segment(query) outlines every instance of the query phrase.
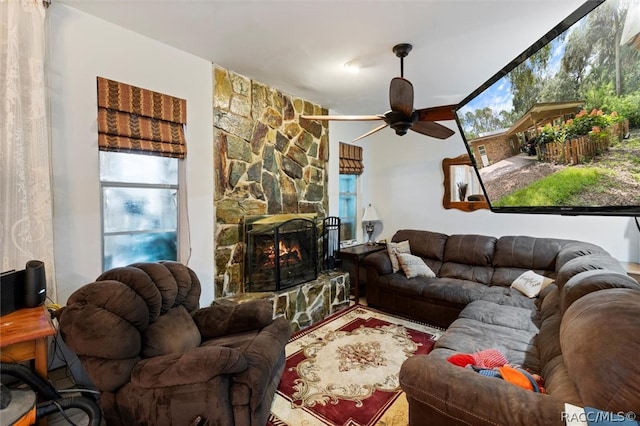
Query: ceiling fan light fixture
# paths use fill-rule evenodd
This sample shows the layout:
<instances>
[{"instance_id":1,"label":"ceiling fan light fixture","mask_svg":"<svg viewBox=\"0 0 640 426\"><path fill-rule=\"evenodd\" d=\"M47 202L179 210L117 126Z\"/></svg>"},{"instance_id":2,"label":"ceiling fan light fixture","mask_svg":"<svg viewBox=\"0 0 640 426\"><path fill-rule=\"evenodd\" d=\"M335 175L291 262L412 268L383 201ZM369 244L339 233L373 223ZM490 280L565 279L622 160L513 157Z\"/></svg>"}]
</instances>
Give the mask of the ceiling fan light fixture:
<instances>
[{"instance_id":1,"label":"ceiling fan light fixture","mask_svg":"<svg viewBox=\"0 0 640 426\"><path fill-rule=\"evenodd\" d=\"M395 132L398 136L402 136L406 134L411 127L413 126L413 122L403 121L399 121L401 122L395 122L390 124L390 126Z\"/></svg>"},{"instance_id":2,"label":"ceiling fan light fixture","mask_svg":"<svg viewBox=\"0 0 640 426\"><path fill-rule=\"evenodd\" d=\"M357 74L359 73L361 69L361 65L359 62L355 61L349 61L344 64L344 69L348 72L352 74Z\"/></svg>"}]
</instances>

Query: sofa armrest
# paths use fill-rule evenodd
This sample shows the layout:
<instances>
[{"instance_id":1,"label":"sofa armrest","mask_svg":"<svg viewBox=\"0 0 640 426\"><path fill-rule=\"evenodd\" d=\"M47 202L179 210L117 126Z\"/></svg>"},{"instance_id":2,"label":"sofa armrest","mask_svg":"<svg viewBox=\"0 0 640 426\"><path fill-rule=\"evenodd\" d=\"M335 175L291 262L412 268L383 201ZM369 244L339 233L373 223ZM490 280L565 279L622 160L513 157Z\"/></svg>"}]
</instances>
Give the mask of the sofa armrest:
<instances>
[{"instance_id":1,"label":"sofa armrest","mask_svg":"<svg viewBox=\"0 0 640 426\"><path fill-rule=\"evenodd\" d=\"M245 386L251 391L247 393L239 390L238 395L250 395L250 406L254 409L261 403L271 382L271 377L279 363L284 361L284 349L291 335L291 327L289 322L284 316L275 319L272 323L260 331L252 340L251 344L245 347L242 354L247 362L247 369L233 376L234 386Z\"/></svg>"},{"instance_id":2,"label":"sofa armrest","mask_svg":"<svg viewBox=\"0 0 640 426\"><path fill-rule=\"evenodd\" d=\"M585 295L596 291L615 288L630 288L640 290L640 284L633 278L627 274L616 271L604 270L592 270L581 272L573 276L566 282L560 295L560 308L562 312L566 312L570 305L577 300Z\"/></svg>"},{"instance_id":3,"label":"sofa armrest","mask_svg":"<svg viewBox=\"0 0 640 426\"><path fill-rule=\"evenodd\" d=\"M550 395L532 392L502 380L483 376L472 370L453 365L444 359L428 355L417 355L406 360L401 367L400 376L400 384L407 396L409 403L409 415L410 425L424 424L424 419L428 418L434 424L514 425L518 424L537 425L565 425L564 402Z\"/></svg>"},{"instance_id":4,"label":"sofa armrest","mask_svg":"<svg viewBox=\"0 0 640 426\"><path fill-rule=\"evenodd\" d=\"M141 361L132 369L131 380L132 385L142 388L155 388L207 382L213 377L224 374L234 374L246 370L247 362L238 349L223 347L208 346L195 348L186 352L153 357Z\"/></svg>"},{"instance_id":5,"label":"sofa armrest","mask_svg":"<svg viewBox=\"0 0 640 426\"><path fill-rule=\"evenodd\" d=\"M233 334L253 330L258 330L270 324L273 320L273 309L272 302L266 299L256 299L241 303L228 302L224 303L220 303L214 302L213 306L202 308L194 312L192 316L204 340L225 335Z\"/></svg>"},{"instance_id":6,"label":"sofa armrest","mask_svg":"<svg viewBox=\"0 0 640 426\"><path fill-rule=\"evenodd\" d=\"M387 251L379 251L366 256L362 261L362 265L368 268L375 268L379 275L385 275L393 273L391 262Z\"/></svg>"}]
</instances>

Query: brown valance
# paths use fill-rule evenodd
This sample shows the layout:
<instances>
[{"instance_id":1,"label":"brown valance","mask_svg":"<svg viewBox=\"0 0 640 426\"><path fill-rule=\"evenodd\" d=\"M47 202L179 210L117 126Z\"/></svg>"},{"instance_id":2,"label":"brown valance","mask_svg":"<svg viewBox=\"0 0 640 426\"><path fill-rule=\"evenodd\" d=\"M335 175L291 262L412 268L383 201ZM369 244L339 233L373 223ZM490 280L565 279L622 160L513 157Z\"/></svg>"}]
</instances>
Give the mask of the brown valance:
<instances>
[{"instance_id":1,"label":"brown valance","mask_svg":"<svg viewBox=\"0 0 640 426\"><path fill-rule=\"evenodd\" d=\"M98 115L99 149L106 151L116 151L140 153L178 158L184 158L186 154L186 141L184 131L184 125L186 121L186 100L99 77L97 81L98 93Z\"/></svg>"},{"instance_id":2,"label":"brown valance","mask_svg":"<svg viewBox=\"0 0 640 426\"><path fill-rule=\"evenodd\" d=\"M348 144L340 142L339 146L340 150L339 164L340 174L355 174L359 175L363 173L364 167L362 160L362 147Z\"/></svg>"}]
</instances>

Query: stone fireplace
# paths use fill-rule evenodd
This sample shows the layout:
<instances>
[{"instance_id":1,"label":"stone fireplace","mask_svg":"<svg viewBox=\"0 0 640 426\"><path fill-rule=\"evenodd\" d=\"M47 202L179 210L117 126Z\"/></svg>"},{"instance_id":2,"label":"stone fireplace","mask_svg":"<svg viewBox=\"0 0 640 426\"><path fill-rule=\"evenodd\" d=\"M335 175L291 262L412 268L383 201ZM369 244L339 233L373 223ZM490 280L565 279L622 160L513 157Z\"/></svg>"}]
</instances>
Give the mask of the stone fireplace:
<instances>
[{"instance_id":1,"label":"stone fireplace","mask_svg":"<svg viewBox=\"0 0 640 426\"><path fill-rule=\"evenodd\" d=\"M215 298L241 301L250 298L268 298L273 300L274 316L284 316L290 320L294 331L304 328L349 305L349 275L342 271L325 271L317 273L317 278L279 291L253 291L253 284L246 283L247 243L244 228L244 219L249 216L300 215L311 214L320 225L328 213L328 189L329 127L327 122L308 121L299 117L303 114L322 115L328 113L327 109L306 100L283 93L276 89L218 66L213 65L214 91L214 201L216 214L215 237ZM318 250L305 248L293 249L289 241L291 232L286 226L278 236L278 245L283 239L283 251L278 250L277 264L285 266L285 273L280 267L280 274L306 277L301 268L289 262ZM275 237L256 232L255 240L262 253L251 261L265 265L275 261L275 252L270 248ZM262 270L264 281L272 282L275 272ZM316 229L316 237L322 234Z\"/></svg>"},{"instance_id":2,"label":"stone fireplace","mask_svg":"<svg viewBox=\"0 0 640 426\"><path fill-rule=\"evenodd\" d=\"M214 90L213 104L214 114L214 199L216 215L215 252L215 298L228 297L243 293L246 289L246 241L244 237L244 217L251 216L313 214L320 223L328 214L328 171L329 148L328 123L300 119L301 114L328 114L327 110L306 100L287 94L214 64L213 68Z\"/></svg>"},{"instance_id":3,"label":"stone fireplace","mask_svg":"<svg viewBox=\"0 0 640 426\"><path fill-rule=\"evenodd\" d=\"M318 248L316 230L315 215L261 215L244 217L244 235L246 251L245 264L245 292L278 292L312 280L316 280L318 273Z\"/></svg>"}]
</instances>

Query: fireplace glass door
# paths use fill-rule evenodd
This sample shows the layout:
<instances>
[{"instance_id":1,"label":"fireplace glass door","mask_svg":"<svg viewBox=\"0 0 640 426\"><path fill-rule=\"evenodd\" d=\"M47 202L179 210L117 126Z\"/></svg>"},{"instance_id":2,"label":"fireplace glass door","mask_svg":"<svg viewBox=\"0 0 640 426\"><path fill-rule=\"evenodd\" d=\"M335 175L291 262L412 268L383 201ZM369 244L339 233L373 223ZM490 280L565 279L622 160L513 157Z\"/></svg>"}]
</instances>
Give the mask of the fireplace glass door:
<instances>
[{"instance_id":1,"label":"fireplace glass door","mask_svg":"<svg viewBox=\"0 0 640 426\"><path fill-rule=\"evenodd\" d=\"M245 292L277 291L288 288L317 278L317 253L316 226L314 221L306 219L292 219L280 224L253 224L246 230L247 246Z\"/></svg>"}]
</instances>

